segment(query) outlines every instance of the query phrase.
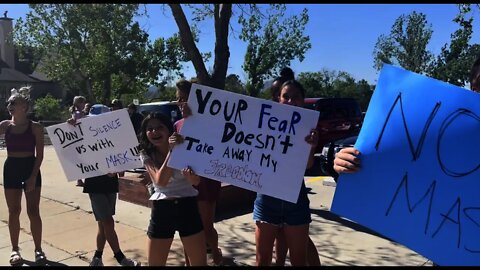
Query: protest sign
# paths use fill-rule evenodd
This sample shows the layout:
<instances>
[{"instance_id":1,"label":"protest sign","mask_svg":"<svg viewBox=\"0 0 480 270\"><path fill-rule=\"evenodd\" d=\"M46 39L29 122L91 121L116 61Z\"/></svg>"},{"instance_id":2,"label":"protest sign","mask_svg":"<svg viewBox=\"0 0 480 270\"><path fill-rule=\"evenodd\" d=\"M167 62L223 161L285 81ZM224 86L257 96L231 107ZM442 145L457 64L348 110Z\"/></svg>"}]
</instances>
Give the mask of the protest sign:
<instances>
[{"instance_id":1,"label":"protest sign","mask_svg":"<svg viewBox=\"0 0 480 270\"><path fill-rule=\"evenodd\" d=\"M174 147L168 166L179 169L189 166L199 175L219 181L225 182L243 188L293 202L297 201L311 147L304 139L316 125L319 112L298 107L276 103L271 101L255 98L205 86L193 84L189 95L188 104L192 111L192 116L186 117L181 133L185 139L184 143Z\"/></svg>"},{"instance_id":2,"label":"protest sign","mask_svg":"<svg viewBox=\"0 0 480 270\"><path fill-rule=\"evenodd\" d=\"M122 109L94 116L79 119L75 125L64 123L47 127L48 135L59 159L66 176L69 181L102 175L142 167L142 163L139 157L138 142L130 119L126 109Z\"/></svg>"},{"instance_id":3,"label":"protest sign","mask_svg":"<svg viewBox=\"0 0 480 270\"><path fill-rule=\"evenodd\" d=\"M480 95L474 92L392 66L384 65L367 111L364 123L355 146L361 153L361 169L358 173L341 175L338 181L331 211L372 229L416 251L439 265L480 265L480 170L478 154L480 150L478 139L480 135Z\"/></svg>"}]
</instances>

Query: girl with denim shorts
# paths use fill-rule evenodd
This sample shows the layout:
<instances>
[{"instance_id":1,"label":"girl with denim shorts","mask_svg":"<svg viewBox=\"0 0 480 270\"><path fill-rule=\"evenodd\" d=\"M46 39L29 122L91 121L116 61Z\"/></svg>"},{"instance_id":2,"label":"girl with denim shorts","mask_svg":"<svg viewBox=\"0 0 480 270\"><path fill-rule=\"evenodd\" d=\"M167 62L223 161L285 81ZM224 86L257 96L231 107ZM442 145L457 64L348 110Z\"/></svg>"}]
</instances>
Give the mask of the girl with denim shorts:
<instances>
[{"instance_id":1,"label":"girl with denim shorts","mask_svg":"<svg viewBox=\"0 0 480 270\"><path fill-rule=\"evenodd\" d=\"M253 218L256 223L256 260L257 266L270 266L272 261L272 256L274 241L278 234L283 234L290 252L290 259L292 266L302 266L306 265L307 259L307 249L309 238L308 233L311 220L310 213L309 200L307 196L307 191L303 181L296 204L258 193L254 205ZM288 80L282 84L279 99L279 103L285 104L293 106L303 107L305 92L303 86L298 82L294 80ZM307 167L308 169L313 165L315 148L318 142L318 135L316 130L312 129L310 133L305 139L311 146Z\"/></svg>"}]
</instances>

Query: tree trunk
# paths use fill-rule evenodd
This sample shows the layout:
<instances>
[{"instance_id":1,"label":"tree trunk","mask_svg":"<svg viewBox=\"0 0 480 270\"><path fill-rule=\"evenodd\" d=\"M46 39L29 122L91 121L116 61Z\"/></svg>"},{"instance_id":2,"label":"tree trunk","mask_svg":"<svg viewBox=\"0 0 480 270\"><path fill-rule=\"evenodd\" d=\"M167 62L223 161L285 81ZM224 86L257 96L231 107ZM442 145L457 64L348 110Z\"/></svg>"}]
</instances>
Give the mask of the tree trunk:
<instances>
[{"instance_id":1,"label":"tree trunk","mask_svg":"<svg viewBox=\"0 0 480 270\"><path fill-rule=\"evenodd\" d=\"M171 9L177 25L179 29L179 32L182 44L184 48L187 52L190 59L195 69L199 83L209 85L211 79L205 66L201 55L196 45L189 25L180 4L169 4Z\"/></svg>"},{"instance_id":2,"label":"tree trunk","mask_svg":"<svg viewBox=\"0 0 480 270\"><path fill-rule=\"evenodd\" d=\"M215 32L216 36L215 47L215 55L213 72L212 77L212 86L218 88L224 89L227 72L230 53L228 43L229 23L232 13L232 4L215 4L214 11Z\"/></svg>"},{"instance_id":3,"label":"tree trunk","mask_svg":"<svg viewBox=\"0 0 480 270\"><path fill-rule=\"evenodd\" d=\"M110 101L111 93L111 74L108 74L105 79L104 82L102 102L103 104L107 104L108 105Z\"/></svg>"},{"instance_id":4,"label":"tree trunk","mask_svg":"<svg viewBox=\"0 0 480 270\"><path fill-rule=\"evenodd\" d=\"M215 51L214 66L212 76L209 75L204 63L201 55L195 43L191 30L181 6L178 4L169 4L178 27L182 44L189 56L196 71L198 83L209 86L223 89L225 86L225 80L227 72L229 56L228 37L229 23L232 13L232 4L215 4L214 11L215 33Z\"/></svg>"}]
</instances>

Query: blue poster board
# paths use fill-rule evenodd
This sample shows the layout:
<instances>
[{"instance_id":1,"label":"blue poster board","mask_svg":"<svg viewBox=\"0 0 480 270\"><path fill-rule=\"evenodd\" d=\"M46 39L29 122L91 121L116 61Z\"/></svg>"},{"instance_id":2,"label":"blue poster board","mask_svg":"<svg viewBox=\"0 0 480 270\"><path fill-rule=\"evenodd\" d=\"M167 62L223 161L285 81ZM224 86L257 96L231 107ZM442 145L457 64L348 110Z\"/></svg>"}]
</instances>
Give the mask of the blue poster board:
<instances>
[{"instance_id":1,"label":"blue poster board","mask_svg":"<svg viewBox=\"0 0 480 270\"><path fill-rule=\"evenodd\" d=\"M344 174L339 177L332 205L332 212L352 220L384 235L389 238L410 248L439 265L480 265L480 94L390 65L384 65L365 117L364 123L355 146L361 153L361 170L353 174Z\"/></svg>"}]
</instances>

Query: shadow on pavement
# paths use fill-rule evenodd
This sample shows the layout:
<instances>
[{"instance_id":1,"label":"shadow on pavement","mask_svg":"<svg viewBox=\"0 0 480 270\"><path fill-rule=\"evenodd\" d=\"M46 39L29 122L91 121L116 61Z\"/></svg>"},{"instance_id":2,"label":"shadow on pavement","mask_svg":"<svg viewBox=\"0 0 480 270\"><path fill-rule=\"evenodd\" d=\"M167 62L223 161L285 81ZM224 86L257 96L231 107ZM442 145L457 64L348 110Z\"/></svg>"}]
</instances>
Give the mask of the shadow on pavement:
<instances>
[{"instance_id":1,"label":"shadow on pavement","mask_svg":"<svg viewBox=\"0 0 480 270\"><path fill-rule=\"evenodd\" d=\"M396 242L370 229L352 221L350 221L339 216L331 212L326 210L316 209L310 209L311 213L330 221L333 221L341 224L342 225L352 229L356 231L362 232L375 236L379 237L392 242Z\"/></svg>"},{"instance_id":2,"label":"shadow on pavement","mask_svg":"<svg viewBox=\"0 0 480 270\"><path fill-rule=\"evenodd\" d=\"M36 262L23 259L23 265L18 265L21 266L68 266L68 265L58 262L48 260L48 259L42 263L36 263Z\"/></svg>"}]
</instances>

